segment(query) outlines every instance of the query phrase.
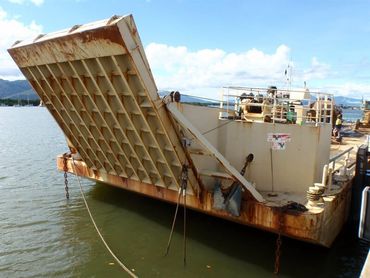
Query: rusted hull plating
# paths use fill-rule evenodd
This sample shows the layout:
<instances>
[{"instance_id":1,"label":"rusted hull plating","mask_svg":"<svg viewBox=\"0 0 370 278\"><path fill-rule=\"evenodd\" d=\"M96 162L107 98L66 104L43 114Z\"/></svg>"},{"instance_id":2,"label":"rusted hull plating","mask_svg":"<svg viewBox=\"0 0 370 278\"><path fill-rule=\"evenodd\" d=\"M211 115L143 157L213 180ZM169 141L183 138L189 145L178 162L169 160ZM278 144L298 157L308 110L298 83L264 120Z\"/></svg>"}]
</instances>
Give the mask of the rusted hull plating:
<instances>
[{"instance_id":1,"label":"rusted hull plating","mask_svg":"<svg viewBox=\"0 0 370 278\"><path fill-rule=\"evenodd\" d=\"M280 233L285 236L323 246L330 247L346 221L349 212L351 196L351 181L348 181L343 187L342 192L325 200L325 209L316 213L312 211L300 212L286 211L282 213L279 207L270 206L265 203L257 202L253 198L243 199L241 210L241 215L237 217L231 215L226 212L212 209L213 197L211 193L203 194L201 198L188 194L186 203L187 207L207 214L226 219L231 221L276 233ZM106 174L90 168L82 161L74 161L76 167L73 167L72 160L68 158L67 162L68 172L87 178L125 189L167 202L176 203L177 199L177 192L169 189L114 175ZM63 161L63 157L60 155L57 159L58 170L63 171L64 166Z\"/></svg>"}]
</instances>

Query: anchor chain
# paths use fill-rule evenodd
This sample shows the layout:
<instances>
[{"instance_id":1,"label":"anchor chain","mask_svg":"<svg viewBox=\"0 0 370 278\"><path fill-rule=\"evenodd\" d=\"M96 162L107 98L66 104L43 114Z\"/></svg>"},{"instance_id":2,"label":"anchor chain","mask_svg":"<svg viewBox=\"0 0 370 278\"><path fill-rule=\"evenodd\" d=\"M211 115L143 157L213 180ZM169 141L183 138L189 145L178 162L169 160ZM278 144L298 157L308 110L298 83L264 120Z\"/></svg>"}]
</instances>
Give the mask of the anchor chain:
<instances>
[{"instance_id":1,"label":"anchor chain","mask_svg":"<svg viewBox=\"0 0 370 278\"><path fill-rule=\"evenodd\" d=\"M67 171L68 173L67 159L68 155L66 152L63 156L63 161L64 179L65 191L66 199L69 199L69 193L68 180Z\"/></svg>"},{"instance_id":2,"label":"anchor chain","mask_svg":"<svg viewBox=\"0 0 370 278\"><path fill-rule=\"evenodd\" d=\"M290 201L291 202L289 202L283 206L278 208L278 236L276 240L275 258L274 269L274 274L276 275L279 273L280 269L281 247L282 247L282 236L284 224L284 214L288 212L298 213L302 213L308 210L305 206L299 203Z\"/></svg>"},{"instance_id":3,"label":"anchor chain","mask_svg":"<svg viewBox=\"0 0 370 278\"><path fill-rule=\"evenodd\" d=\"M274 274L277 275L279 273L280 269L281 248L282 244L282 233L284 222L284 213L286 210L286 206L282 207L280 207L278 211L278 223L279 227L278 232L278 236L276 240L275 259L274 270Z\"/></svg>"}]
</instances>

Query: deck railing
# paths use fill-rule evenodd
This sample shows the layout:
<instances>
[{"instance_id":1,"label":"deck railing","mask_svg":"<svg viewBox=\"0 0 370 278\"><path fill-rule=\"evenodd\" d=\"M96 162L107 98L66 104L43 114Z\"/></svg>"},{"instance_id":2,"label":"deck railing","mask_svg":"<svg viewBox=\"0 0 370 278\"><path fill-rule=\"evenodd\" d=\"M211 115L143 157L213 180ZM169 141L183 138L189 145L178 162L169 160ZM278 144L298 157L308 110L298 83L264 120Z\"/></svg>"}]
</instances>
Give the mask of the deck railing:
<instances>
[{"instance_id":1,"label":"deck railing","mask_svg":"<svg viewBox=\"0 0 370 278\"><path fill-rule=\"evenodd\" d=\"M310 124L332 123L333 107L334 109L333 95L319 92L310 92L308 89L300 91L296 90L285 90L272 88L227 87L222 88L222 98L220 102L220 106L224 112L220 113L220 118L225 118L240 117L241 120L264 121L283 123ZM256 110L261 112L257 113L250 112L244 113L240 112L244 107L244 112Z\"/></svg>"},{"instance_id":2,"label":"deck railing","mask_svg":"<svg viewBox=\"0 0 370 278\"><path fill-rule=\"evenodd\" d=\"M353 176L355 168L355 163L350 163L351 152L354 150L354 147L352 146L330 158L328 164L324 165L322 178L321 185L326 186L329 193L332 187L333 175L337 172L343 179L347 180L351 176ZM338 165L336 165L339 164L339 168Z\"/></svg>"}]
</instances>

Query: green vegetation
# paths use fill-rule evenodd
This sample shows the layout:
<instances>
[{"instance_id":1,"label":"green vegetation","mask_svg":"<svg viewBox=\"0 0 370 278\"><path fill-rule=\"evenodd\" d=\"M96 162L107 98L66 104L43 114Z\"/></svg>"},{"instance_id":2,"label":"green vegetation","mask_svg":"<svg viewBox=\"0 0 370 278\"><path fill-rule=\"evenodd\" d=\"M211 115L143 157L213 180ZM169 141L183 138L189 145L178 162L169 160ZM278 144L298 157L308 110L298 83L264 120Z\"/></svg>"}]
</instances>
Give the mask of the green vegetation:
<instances>
[{"instance_id":1,"label":"green vegetation","mask_svg":"<svg viewBox=\"0 0 370 278\"><path fill-rule=\"evenodd\" d=\"M38 106L40 102L39 100L32 100L22 99L18 100L12 99L0 99L0 106L12 106L17 105L24 106L29 104L30 105L34 106Z\"/></svg>"}]
</instances>

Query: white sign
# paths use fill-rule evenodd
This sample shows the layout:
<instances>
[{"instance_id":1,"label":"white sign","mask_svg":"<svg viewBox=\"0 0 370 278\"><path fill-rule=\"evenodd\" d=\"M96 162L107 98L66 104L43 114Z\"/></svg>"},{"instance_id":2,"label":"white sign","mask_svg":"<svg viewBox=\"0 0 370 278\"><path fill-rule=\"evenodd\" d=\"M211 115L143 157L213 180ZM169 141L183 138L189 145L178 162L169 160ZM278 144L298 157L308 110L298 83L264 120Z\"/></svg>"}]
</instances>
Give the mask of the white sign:
<instances>
[{"instance_id":1,"label":"white sign","mask_svg":"<svg viewBox=\"0 0 370 278\"><path fill-rule=\"evenodd\" d=\"M274 150L285 150L286 146L286 143L291 141L291 135L288 133L268 133L267 140L267 141L271 143L271 148Z\"/></svg>"}]
</instances>

